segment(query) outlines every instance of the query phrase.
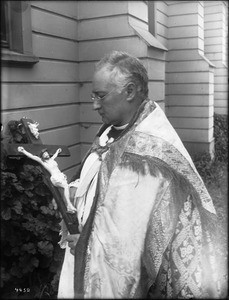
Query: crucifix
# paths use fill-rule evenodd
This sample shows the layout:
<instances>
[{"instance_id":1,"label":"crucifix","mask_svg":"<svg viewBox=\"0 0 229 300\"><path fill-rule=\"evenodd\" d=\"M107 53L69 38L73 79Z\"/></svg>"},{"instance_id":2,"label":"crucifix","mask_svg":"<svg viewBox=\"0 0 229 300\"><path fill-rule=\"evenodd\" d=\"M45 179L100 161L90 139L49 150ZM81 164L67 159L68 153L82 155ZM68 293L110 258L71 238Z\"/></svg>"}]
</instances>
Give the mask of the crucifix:
<instances>
[{"instance_id":1,"label":"crucifix","mask_svg":"<svg viewBox=\"0 0 229 300\"><path fill-rule=\"evenodd\" d=\"M68 230L70 234L74 234L79 233L78 226L78 222L76 210L70 201L69 196L69 189L66 176L59 170L58 165L55 161L56 156L70 156L70 153L67 147L62 145L44 145L41 140L38 129L38 123L25 117L20 120L22 122L20 123L27 139L28 143L19 144L9 143L5 145L8 157L16 157L25 155L30 158L39 163L43 174L44 181L50 190L61 214Z\"/></svg>"}]
</instances>

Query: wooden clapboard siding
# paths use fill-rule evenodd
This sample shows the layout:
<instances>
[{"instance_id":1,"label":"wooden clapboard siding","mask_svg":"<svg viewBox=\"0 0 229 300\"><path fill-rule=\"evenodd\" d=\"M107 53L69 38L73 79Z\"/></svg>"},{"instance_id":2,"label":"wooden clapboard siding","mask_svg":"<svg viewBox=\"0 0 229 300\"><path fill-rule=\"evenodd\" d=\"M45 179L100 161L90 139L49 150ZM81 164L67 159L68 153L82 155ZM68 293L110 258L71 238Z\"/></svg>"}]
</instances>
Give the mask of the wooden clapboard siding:
<instances>
[{"instance_id":1,"label":"wooden clapboard siding","mask_svg":"<svg viewBox=\"0 0 229 300\"><path fill-rule=\"evenodd\" d=\"M81 124L81 132L80 130L81 138L81 142L88 144L90 144L94 139L101 125L99 124L93 124L87 123L86 125L85 123L83 127Z\"/></svg>"},{"instance_id":2,"label":"wooden clapboard siding","mask_svg":"<svg viewBox=\"0 0 229 300\"><path fill-rule=\"evenodd\" d=\"M179 129L181 128L175 129L182 140L182 141L187 142L195 142L197 147L199 147L198 143L202 144L206 143L206 145L209 149L209 145L211 145L208 141L213 142L213 126L212 128L202 129L196 129L192 128L188 129Z\"/></svg>"},{"instance_id":3,"label":"wooden clapboard siding","mask_svg":"<svg viewBox=\"0 0 229 300\"><path fill-rule=\"evenodd\" d=\"M94 60L95 61L99 60L102 56L111 51L115 49L116 50L125 51L130 53L138 57L141 57L143 52L144 54L147 50L147 46L138 36L134 35L135 36L128 37L109 39L105 40L83 41L79 44L79 57L80 61ZM135 46L138 45L138 47Z\"/></svg>"},{"instance_id":4,"label":"wooden clapboard siding","mask_svg":"<svg viewBox=\"0 0 229 300\"><path fill-rule=\"evenodd\" d=\"M214 113L214 109L213 105L211 106L201 106L201 110L199 106L193 107L195 106L192 106L187 109L187 106L172 106L170 109L170 117L186 117L193 118L197 117L199 118L204 117L202 118L212 117Z\"/></svg>"},{"instance_id":5,"label":"wooden clapboard siding","mask_svg":"<svg viewBox=\"0 0 229 300\"><path fill-rule=\"evenodd\" d=\"M47 130L41 132L41 136L43 143L49 143L50 137L51 135L52 141L53 143L57 144L68 145L68 146L80 144L80 124L75 124L77 125L70 125L59 129L58 132L54 129L56 128Z\"/></svg>"},{"instance_id":6,"label":"wooden clapboard siding","mask_svg":"<svg viewBox=\"0 0 229 300\"><path fill-rule=\"evenodd\" d=\"M100 39L120 37L130 36L133 35L133 30L129 25L127 21L127 14L123 15L113 16L111 16L104 18L97 18L82 20L79 24L79 41L99 40ZM114 24L118 24L118 26L114 26Z\"/></svg>"},{"instance_id":7,"label":"wooden clapboard siding","mask_svg":"<svg viewBox=\"0 0 229 300\"><path fill-rule=\"evenodd\" d=\"M195 50L197 49L174 49L176 50L170 49L167 55L167 62L183 61L187 61L189 60L190 62L195 61L202 60L202 57L200 56L198 51Z\"/></svg>"},{"instance_id":8,"label":"wooden clapboard siding","mask_svg":"<svg viewBox=\"0 0 229 300\"><path fill-rule=\"evenodd\" d=\"M169 47L168 45L169 50L172 49L172 50L176 49L180 50L181 49L196 49L200 47L201 44L202 46L201 48L203 48L203 41L202 39L196 36L197 37L182 38L180 37L171 39L169 42Z\"/></svg>"},{"instance_id":9,"label":"wooden clapboard siding","mask_svg":"<svg viewBox=\"0 0 229 300\"><path fill-rule=\"evenodd\" d=\"M83 82L80 87L79 92L79 98L81 102L81 104L82 106L82 103L87 102L87 103L91 103L91 99L90 97L92 89L92 83L91 81L89 82Z\"/></svg>"},{"instance_id":10,"label":"wooden clapboard siding","mask_svg":"<svg viewBox=\"0 0 229 300\"><path fill-rule=\"evenodd\" d=\"M221 1L214 1L210 2L208 1L204 3L205 21L204 23L205 27L205 54L212 62L215 66L215 81L214 85L215 95L215 101L214 105L216 113L227 114L228 112L227 107L228 109L228 79L227 54L226 56L228 45L227 36L228 34L227 25L228 16L227 12L228 6L225 2Z\"/></svg>"},{"instance_id":11,"label":"wooden clapboard siding","mask_svg":"<svg viewBox=\"0 0 229 300\"><path fill-rule=\"evenodd\" d=\"M133 16L139 19L142 23L144 22L148 23L148 6L145 2L147 1L127 1L128 3L128 13Z\"/></svg>"},{"instance_id":12,"label":"wooden clapboard siding","mask_svg":"<svg viewBox=\"0 0 229 300\"><path fill-rule=\"evenodd\" d=\"M92 103L82 103L81 105L80 112L80 116L81 124L88 123L95 124L101 124L101 118L97 112L93 110L93 106Z\"/></svg>"},{"instance_id":13,"label":"wooden clapboard siding","mask_svg":"<svg viewBox=\"0 0 229 300\"><path fill-rule=\"evenodd\" d=\"M155 101L163 100L164 102L165 92L165 88L164 81L154 82L156 81L149 81L148 88L149 86L149 98Z\"/></svg>"},{"instance_id":14,"label":"wooden clapboard siding","mask_svg":"<svg viewBox=\"0 0 229 300\"><path fill-rule=\"evenodd\" d=\"M40 125L39 126L39 130L44 130L52 128L58 128L75 124L79 122L79 104L73 104L71 105L47 106L40 106L37 108L33 108L29 107L25 109L8 110L2 111L2 119L6 122L10 121L11 119L18 120L24 116L32 119L37 121Z\"/></svg>"},{"instance_id":15,"label":"wooden clapboard siding","mask_svg":"<svg viewBox=\"0 0 229 300\"><path fill-rule=\"evenodd\" d=\"M198 26L197 24L192 26L192 30L190 30L189 26L179 27L174 27L168 28L168 33L169 39L176 38L178 35L179 37L180 38L186 38L199 37L199 34L202 34L202 38L203 38L203 34L201 30L200 31L200 26Z\"/></svg>"},{"instance_id":16,"label":"wooden clapboard siding","mask_svg":"<svg viewBox=\"0 0 229 300\"><path fill-rule=\"evenodd\" d=\"M166 57L166 83L165 87L166 101L166 112L169 119L181 138L186 143L188 150L192 153L204 148L208 151L212 150L213 134L212 136L213 120L214 78L213 69L208 60L203 56L204 44L204 36L203 23L204 11L202 2L196 1L166 1L167 5L168 24L168 28L167 32L168 42L167 46L169 50ZM196 147L193 147L193 143L196 143Z\"/></svg>"},{"instance_id":17,"label":"wooden clapboard siding","mask_svg":"<svg viewBox=\"0 0 229 300\"><path fill-rule=\"evenodd\" d=\"M222 22L220 21L216 21L212 22L206 22L204 26L205 30L208 30L215 29L213 30L220 29L222 28Z\"/></svg>"},{"instance_id":18,"label":"wooden clapboard siding","mask_svg":"<svg viewBox=\"0 0 229 300\"><path fill-rule=\"evenodd\" d=\"M200 83L202 84L196 83L191 83L187 84L181 83L183 84L175 83L170 83L172 84L168 84L167 90L169 95L173 95L182 94L182 95L189 94L200 94L198 95L205 94L213 94L214 90L214 88L213 84L205 83Z\"/></svg>"},{"instance_id":19,"label":"wooden clapboard siding","mask_svg":"<svg viewBox=\"0 0 229 300\"><path fill-rule=\"evenodd\" d=\"M81 161L81 146L79 145L75 145L77 146L70 146L69 149L70 153L70 157L59 157L58 159L58 163L61 170L65 173L67 177L69 182L70 182L71 178L74 176L80 165Z\"/></svg>"},{"instance_id":20,"label":"wooden clapboard siding","mask_svg":"<svg viewBox=\"0 0 229 300\"><path fill-rule=\"evenodd\" d=\"M197 95L189 94L183 94L181 95L168 95L167 97L168 103L169 101L170 106L182 106L193 107L191 106L198 107L211 105L212 107L214 104L214 94L211 94L209 97L209 94L195 94Z\"/></svg>"},{"instance_id":21,"label":"wooden clapboard siding","mask_svg":"<svg viewBox=\"0 0 229 300\"><path fill-rule=\"evenodd\" d=\"M71 157L58 158L60 164L60 168L72 176L80 162L81 158L80 139L80 109L78 93L79 93L79 77L78 54L77 31L77 2L73 1L31 1L31 15L33 54L39 57L39 62L31 67L18 66L2 67L2 119L3 125L10 120L18 120L25 116L39 122L39 129L43 143L54 144L63 144L69 146Z\"/></svg>"},{"instance_id":22,"label":"wooden clapboard siding","mask_svg":"<svg viewBox=\"0 0 229 300\"><path fill-rule=\"evenodd\" d=\"M2 70L2 82L12 82L16 83L25 82L61 82L73 82L77 83L78 77L77 71L77 67L78 63L67 62L59 61L50 61L41 59L32 69L14 68L9 69L3 65Z\"/></svg>"},{"instance_id":23,"label":"wooden clapboard siding","mask_svg":"<svg viewBox=\"0 0 229 300\"><path fill-rule=\"evenodd\" d=\"M76 20L68 18L66 16L54 14L50 9L49 11L42 9L38 9L34 1L32 8L31 12L32 12L31 16L32 20L33 31L54 36L61 38L68 39L75 41L77 40ZM56 3L52 5L58 5L58 1L56 1Z\"/></svg>"},{"instance_id":24,"label":"wooden clapboard siding","mask_svg":"<svg viewBox=\"0 0 229 300\"><path fill-rule=\"evenodd\" d=\"M214 151L214 140L211 141L211 143L202 141L202 142L197 143L196 141L192 142L193 141L184 141L183 139L183 143L186 148L187 149L188 149L190 153L201 153L205 152L206 154L206 149L209 149L208 153L213 153Z\"/></svg>"},{"instance_id":25,"label":"wooden clapboard siding","mask_svg":"<svg viewBox=\"0 0 229 300\"><path fill-rule=\"evenodd\" d=\"M185 72L179 73L181 72L175 73L168 73L167 76L167 82L170 83L185 83L189 84L194 83L206 83L208 84L209 82L213 83L214 81L214 73L210 73L204 72L205 73L199 72Z\"/></svg>"},{"instance_id":26,"label":"wooden clapboard siding","mask_svg":"<svg viewBox=\"0 0 229 300\"><path fill-rule=\"evenodd\" d=\"M78 19L81 20L100 17L104 17L123 14L128 12L128 2L126 1L79 1L78 14Z\"/></svg>"},{"instance_id":27,"label":"wooden clapboard siding","mask_svg":"<svg viewBox=\"0 0 229 300\"><path fill-rule=\"evenodd\" d=\"M148 76L150 81L157 80L157 81L159 80L164 81L165 79L165 62L162 60L149 59L151 58L147 59L141 59L141 61L148 71Z\"/></svg>"},{"instance_id":28,"label":"wooden clapboard siding","mask_svg":"<svg viewBox=\"0 0 229 300\"><path fill-rule=\"evenodd\" d=\"M34 55L38 55L39 53L39 58L50 59L52 59L71 62L76 63L76 62L78 58L78 47L76 47L76 42L71 40L63 39L58 37L48 36L44 35L40 33L34 33L33 36Z\"/></svg>"},{"instance_id":29,"label":"wooden clapboard siding","mask_svg":"<svg viewBox=\"0 0 229 300\"><path fill-rule=\"evenodd\" d=\"M202 18L198 15L194 14L186 14L184 15L169 15L168 22L168 26L169 28L173 27L186 26L194 26L200 22L198 21ZM170 10L170 5L169 8Z\"/></svg>"},{"instance_id":30,"label":"wooden clapboard siding","mask_svg":"<svg viewBox=\"0 0 229 300\"><path fill-rule=\"evenodd\" d=\"M156 1L156 36L159 41L165 46L168 47L168 13L167 15L168 6L166 2L162 1L158 1L157 3Z\"/></svg>"},{"instance_id":31,"label":"wooden clapboard siding","mask_svg":"<svg viewBox=\"0 0 229 300\"><path fill-rule=\"evenodd\" d=\"M220 36L221 32L221 28L217 29L213 29L209 30L205 29L204 34L205 38L212 37L216 37Z\"/></svg>"},{"instance_id":32,"label":"wooden clapboard siding","mask_svg":"<svg viewBox=\"0 0 229 300\"><path fill-rule=\"evenodd\" d=\"M72 104L78 102L77 93L78 95L78 85L74 83L37 83L21 83L15 82L13 83L2 83L1 89L2 87L1 107L3 111L7 109L10 110L14 109L18 109L30 107L30 108L42 106L52 106L64 104Z\"/></svg>"},{"instance_id":33,"label":"wooden clapboard siding","mask_svg":"<svg viewBox=\"0 0 229 300\"><path fill-rule=\"evenodd\" d=\"M76 20L77 18L78 11L77 10L77 5L76 1L70 1L66 0L64 1L56 1L55 5L53 5L53 1L32 1L31 3L34 8L39 9L45 10L49 12L50 13L54 14L54 13L59 15L62 16Z\"/></svg>"},{"instance_id":34,"label":"wooden clapboard siding","mask_svg":"<svg viewBox=\"0 0 229 300\"><path fill-rule=\"evenodd\" d=\"M207 129L213 127L213 118L196 117L191 118L183 117L178 117L174 118L170 117L170 121L177 127L181 129L198 129L202 128L203 129Z\"/></svg>"},{"instance_id":35,"label":"wooden clapboard siding","mask_svg":"<svg viewBox=\"0 0 229 300\"><path fill-rule=\"evenodd\" d=\"M197 5L199 4L198 1L178 1L180 2L170 1L173 3L169 3L172 5L169 5L169 14L172 16L184 16L188 15L189 16L194 14L195 16L197 11L197 7L198 6L198 12L202 17L203 15L203 11L201 7L200 6ZM167 1L166 1L167 3L169 2Z\"/></svg>"},{"instance_id":36,"label":"wooden clapboard siding","mask_svg":"<svg viewBox=\"0 0 229 300\"><path fill-rule=\"evenodd\" d=\"M174 73L183 72L196 72L200 71L202 72L206 71L206 73L209 69L209 65L202 57L202 60L200 55L199 57L200 59L192 60L191 62L189 61L169 61L167 64L167 73L171 73L176 72Z\"/></svg>"}]
</instances>

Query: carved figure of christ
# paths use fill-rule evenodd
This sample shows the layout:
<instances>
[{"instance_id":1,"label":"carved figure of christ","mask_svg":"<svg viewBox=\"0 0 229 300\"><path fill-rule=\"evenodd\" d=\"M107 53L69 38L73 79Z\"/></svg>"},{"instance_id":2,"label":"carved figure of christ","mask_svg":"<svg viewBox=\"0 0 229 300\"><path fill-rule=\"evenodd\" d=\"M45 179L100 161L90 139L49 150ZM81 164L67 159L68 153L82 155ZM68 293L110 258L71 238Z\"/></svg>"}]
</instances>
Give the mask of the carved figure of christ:
<instances>
[{"instance_id":1,"label":"carved figure of christ","mask_svg":"<svg viewBox=\"0 0 229 300\"><path fill-rule=\"evenodd\" d=\"M59 147L51 158L46 148L41 151L40 157L32 154L24 149L24 147L20 146L19 145L18 150L18 151L22 153L31 159L32 159L39 163L49 172L51 176L50 179L53 185L57 187L60 187L64 189L64 198L67 209L67 212L72 213L76 212L76 209L72 204L70 200L69 188L66 175L60 171L60 170L56 161L55 160L60 152L63 151Z\"/></svg>"}]
</instances>

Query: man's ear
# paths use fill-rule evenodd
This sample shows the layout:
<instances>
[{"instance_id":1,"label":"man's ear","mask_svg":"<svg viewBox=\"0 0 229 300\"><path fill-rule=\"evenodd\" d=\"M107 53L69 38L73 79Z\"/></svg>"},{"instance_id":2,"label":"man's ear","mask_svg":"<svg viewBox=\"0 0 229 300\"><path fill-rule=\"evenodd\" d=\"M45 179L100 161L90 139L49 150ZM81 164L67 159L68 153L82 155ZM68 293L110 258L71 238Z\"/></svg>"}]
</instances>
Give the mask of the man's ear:
<instances>
[{"instance_id":1,"label":"man's ear","mask_svg":"<svg viewBox=\"0 0 229 300\"><path fill-rule=\"evenodd\" d=\"M126 92L124 92L128 95L127 96L126 100L128 101L132 101L136 95L137 91L137 89L136 85L132 82L128 83L128 84L126 88Z\"/></svg>"}]
</instances>

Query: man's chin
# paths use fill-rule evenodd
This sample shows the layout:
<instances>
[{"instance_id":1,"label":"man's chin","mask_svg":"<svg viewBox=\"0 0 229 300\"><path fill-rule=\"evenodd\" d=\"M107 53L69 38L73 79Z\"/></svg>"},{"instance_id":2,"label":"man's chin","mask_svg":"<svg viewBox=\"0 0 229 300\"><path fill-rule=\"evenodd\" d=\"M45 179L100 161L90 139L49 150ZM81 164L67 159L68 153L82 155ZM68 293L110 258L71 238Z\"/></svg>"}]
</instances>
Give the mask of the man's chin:
<instances>
[{"instance_id":1,"label":"man's chin","mask_svg":"<svg viewBox=\"0 0 229 300\"><path fill-rule=\"evenodd\" d=\"M105 116L103 115L101 115L102 122L105 124L109 124L109 122Z\"/></svg>"}]
</instances>

